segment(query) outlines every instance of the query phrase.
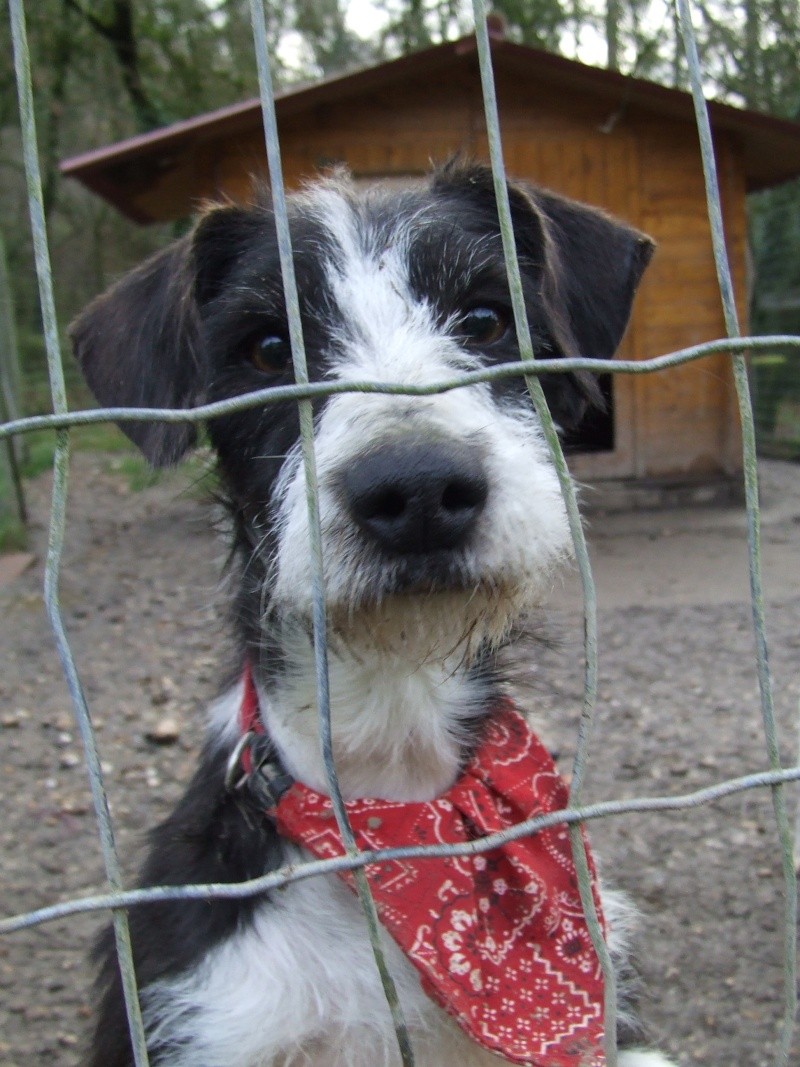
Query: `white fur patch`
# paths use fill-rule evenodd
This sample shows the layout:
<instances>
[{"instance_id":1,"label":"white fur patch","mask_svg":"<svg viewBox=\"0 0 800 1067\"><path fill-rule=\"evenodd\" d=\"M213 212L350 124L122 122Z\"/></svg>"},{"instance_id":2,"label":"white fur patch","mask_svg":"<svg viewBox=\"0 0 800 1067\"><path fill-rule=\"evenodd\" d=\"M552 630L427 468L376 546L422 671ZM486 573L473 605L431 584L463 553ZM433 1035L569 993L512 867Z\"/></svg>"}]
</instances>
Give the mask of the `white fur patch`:
<instances>
[{"instance_id":1,"label":"white fur patch","mask_svg":"<svg viewBox=\"0 0 800 1067\"><path fill-rule=\"evenodd\" d=\"M481 708L483 692L464 669L483 645L501 641L512 624L545 594L557 568L571 553L571 541L559 483L530 404L498 404L489 386L475 386L428 398L352 394L329 397L316 422L315 443L330 642L330 687L336 768L346 797L380 793L381 797L423 801L451 785L460 761L459 741L465 724ZM435 382L480 362L437 321L431 306L413 294L409 280L409 222L406 218L391 234L370 232L335 182L309 192L303 203L321 222L336 246L327 266L328 280L342 323L328 355L329 375L337 381L375 380L419 384ZM420 443L428 439L480 455L489 495L469 542L457 558L463 588L427 595L386 594L392 563L361 533L340 489L343 475L358 460L395 441ZM262 697L262 711L288 768L309 786L326 791L317 735L316 697L310 640L312 572L304 472L297 447L286 461L272 499L277 515L277 550L268 597L289 669L276 677ZM412 224L425 226L422 213Z\"/></svg>"},{"instance_id":2,"label":"white fur patch","mask_svg":"<svg viewBox=\"0 0 800 1067\"><path fill-rule=\"evenodd\" d=\"M243 697L243 682L240 681L211 704L207 713L207 729L209 738L214 745L228 749L233 749L238 741L240 736L239 715Z\"/></svg>"},{"instance_id":3,"label":"white fur patch","mask_svg":"<svg viewBox=\"0 0 800 1067\"><path fill-rule=\"evenodd\" d=\"M330 696L334 762L344 799L377 795L391 800L422 801L430 799L450 787L457 774L462 754L461 742L470 720L484 710L483 687L456 670L456 662L417 664L394 654L361 656L332 645L329 657ZM296 669L277 679L269 694L261 693L262 716L287 768L293 776L325 794L328 790L320 746L315 683L311 646L300 636L290 654Z\"/></svg>"},{"instance_id":4,"label":"white fur patch","mask_svg":"<svg viewBox=\"0 0 800 1067\"><path fill-rule=\"evenodd\" d=\"M180 1043L180 1050L159 1063L166 1067L329 1067L401 1067L396 1039L376 969L358 901L336 876L295 883L275 894L271 902L259 908L250 924L207 955L201 964L185 976L151 985L143 993L144 1016L151 1042L163 1034ZM475 1045L422 991L417 972L387 934L383 936L384 947L410 1032L417 1067L497 1067L507 1061ZM674 1067L659 1053L630 1049L619 1054L619 1067Z\"/></svg>"},{"instance_id":5,"label":"white fur patch","mask_svg":"<svg viewBox=\"0 0 800 1067\"><path fill-rule=\"evenodd\" d=\"M352 462L391 441L434 439L472 446L482 455L489 484L489 497L463 568L480 587L502 589L507 611L512 614L535 602L548 587L555 568L572 552L566 516L557 478L530 405L498 406L488 386L475 386L428 398L352 394L330 397L317 421L315 441L327 596L330 609L356 609L376 595L376 573L368 564L369 555L336 489L342 473ZM345 325L333 346L331 377L339 381L375 380L417 385L440 381L460 369L480 364L436 319L430 305L414 297L408 279L408 228L405 222L385 248L362 232L345 197L332 186L315 193L311 205L337 242L339 253L328 269L329 281ZM304 474L297 451L286 464L277 492L279 531L273 606L309 615L311 573Z\"/></svg>"},{"instance_id":6,"label":"white fur patch","mask_svg":"<svg viewBox=\"0 0 800 1067\"><path fill-rule=\"evenodd\" d=\"M142 995L145 1020L151 1043L166 1034L180 1049L162 1062L164 1067L393 1067L400 1065L396 1040L357 900L337 877L292 884L274 895L274 900L260 908L248 926L208 954L201 964L185 976L149 986ZM415 1046L417 1067L441 1067L458 1064L467 1067L489 1067L504 1061L476 1047L422 991L416 972L391 939L385 935L384 946Z\"/></svg>"},{"instance_id":7,"label":"white fur patch","mask_svg":"<svg viewBox=\"0 0 800 1067\"><path fill-rule=\"evenodd\" d=\"M447 790L457 775L469 722L486 710L486 687L465 669L479 644L499 640L513 620L543 597L557 567L571 554L571 542L560 488L535 416L527 404L498 403L489 386L475 386L428 398L353 394L330 397L316 420L315 441L328 613L331 713L335 765L345 799L375 794L393 800L425 801ZM157 1062L167 1067L400 1067L400 1056L359 904L347 887L335 876L290 884L257 909L250 920L183 975L151 985L143 993L144 1015L151 1043L168 1037L175 1051ZM463 558L464 588L425 596L381 592L383 561L359 531L341 495L342 474L352 463L393 441L422 441L428 438L479 454L489 493ZM320 220L336 246L327 279L343 324L331 341L329 376L336 381L376 380L423 385L481 365L474 353L462 347L411 288L408 275L409 219L398 225L390 240L368 232L341 190L332 182L302 197L303 206ZM310 636L311 570L304 472L297 447L286 460L272 502L277 514L277 546L268 606L285 667L270 673L268 686L259 692L261 713L288 772L314 789L328 792L320 750L313 651ZM507 1061L478 1047L423 993L417 972L385 932L384 948L407 1021L418 1067L497 1067ZM238 684L211 707L210 735L227 748L236 743L242 687ZM624 897L603 893L614 959L625 958L632 912ZM659 1053L629 1049L619 1054L619 1067L673 1067ZM424 213L412 225L425 226Z\"/></svg>"}]
</instances>

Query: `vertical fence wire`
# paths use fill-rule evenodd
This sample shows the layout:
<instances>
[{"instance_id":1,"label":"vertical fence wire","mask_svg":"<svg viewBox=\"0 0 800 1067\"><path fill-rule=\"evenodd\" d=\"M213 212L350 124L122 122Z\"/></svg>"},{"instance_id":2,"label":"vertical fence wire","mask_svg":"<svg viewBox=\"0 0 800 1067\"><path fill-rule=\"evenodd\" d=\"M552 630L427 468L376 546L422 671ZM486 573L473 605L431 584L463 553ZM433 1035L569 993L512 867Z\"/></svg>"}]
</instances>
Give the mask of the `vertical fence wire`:
<instances>
[{"instance_id":1,"label":"vertical fence wire","mask_svg":"<svg viewBox=\"0 0 800 1067\"><path fill-rule=\"evenodd\" d=\"M328 661L325 583L314 442L313 409L311 400L298 401L305 479L312 575L313 630L319 730L327 781L333 808L346 853L357 857L359 851L348 817L338 780L333 756ZM284 186L267 39L263 0L251 0L250 4L271 189L288 321L295 379L298 384L309 383ZM395 1031L404 1067L414 1067L414 1058L410 1038L394 981L389 969L381 942L379 917L364 867L353 870L353 879L365 918L373 954Z\"/></svg>"},{"instance_id":2,"label":"vertical fence wire","mask_svg":"<svg viewBox=\"0 0 800 1067\"><path fill-rule=\"evenodd\" d=\"M761 566L759 497L755 430L745 353L731 354L742 435L750 592L762 720L769 765L774 770L781 770L781 763L769 663ZM740 333L732 276L725 240L721 201L710 121L702 84L702 75L691 13L690 0L677 0L681 30L689 71L702 159L714 256L727 333L737 339ZM779 840L784 886L784 1013L779 1050L778 1067L788 1066L797 1012L797 884L795 871L793 834L787 809L785 787L776 784L771 790Z\"/></svg>"},{"instance_id":3,"label":"vertical fence wire","mask_svg":"<svg viewBox=\"0 0 800 1067\"><path fill-rule=\"evenodd\" d=\"M138 999L125 907L137 893L123 894L113 832L91 721L60 613L58 586L64 537L69 455L68 426L79 420L68 413L54 303L39 173L23 0L9 0L34 247L55 419L64 418L58 433L45 581L45 603L82 738L111 898L92 906L111 906L135 1065L148 1067L145 1035ZM797 776L781 770L768 661L760 567L760 536L755 444L745 358L735 341L731 348L743 438L751 597L763 725L771 775L752 776L742 788L770 784L780 840L785 889L784 1013L777 1067L788 1066L796 1009L796 890L793 843L783 784ZM369 858L358 850L347 816L333 761L328 678L324 573L314 453L312 400L309 393L298 397L312 560L314 644L320 736L332 802L365 916L376 963L391 1014L404 1067L414 1067L408 1031L381 945L379 921L364 868ZM545 402L538 373L526 373L525 380L549 446L565 500L584 596L585 665L584 694L569 801L570 812L580 808L597 686L597 634L595 589L575 494L557 434ZM262 0L250 0L274 209L296 381L300 390L309 388L282 173ZM472 0L491 161L516 329L523 361L535 358L525 312L507 193L484 1ZM676 0L691 76L705 174L714 249L728 336L740 337L730 272L725 250L720 199L689 0ZM617 1063L615 1033L616 997L611 963L595 907L580 824L592 811L585 808L585 815L567 818L586 919L606 977L606 1060L609 1067ZM164 899L194 889L208 897L234 894L240 887L198 886L164 889ZM280 872L248 884L250 894L270 879L281 885L300 875L296 871L281 878ZM607 811L660 810L658 803L640 805L610 802ZM708 800L666 798L660 807L670 811ZM457 855L457 846L387 851ZM43 909L36 922L69 913L70 908ZM3 921L3 929L20 929L30 921ZM321 871L334 869L329 862L309 866Z\"/></svg>"},{"instance_id":4,"label":"vertical fence wire","mask_svg":"<svg viewBox=\"0 0 800 1067\"><path fill-rule=\"evenodd\" d=\"M123 885L101 765L89 712L65 629L59 601L59 579L65 532L69 461L69 429L57 430L52 501L45 572L44 593L45 606L72 701L75 716L83 747L107 880L112 890L121 890ZM56 315L38 156L30 63L23 0L10 0L10 12L24 161L29 207L53 409L57 413L66 413L68 407ZM138 995L127 915L124 910L114 910L113 925L129 1028L136 1067L150 1067Z\"/></svg>"},{"instance_id":5,"label":"vertical fence wire","mask_svg":"<svg viewBox=\"0 0 800 1067\"><path fill-rule=\"evenodd\" d=\"M526 376L525 381L551 454L565 504L583 591L585 665L583 705L579 725L569 798L570 806L579 806L585 775L597 689L597 625L596 592L574 486L565 459L558 434L548 407L541 383L537 377ZM486 12L483 0L472 0L479 59L484 109L493 179L515 325L521 358L528 360L534 357L514 236L503 156ZM616 1032L616 985L613 965L596 908L585 844L580 825L570 825L569 832L581 900L592 942L600 962L604 978L604 1006L605 1050L608 1067L617 1067Z\"/></svg>"}]
</instances>

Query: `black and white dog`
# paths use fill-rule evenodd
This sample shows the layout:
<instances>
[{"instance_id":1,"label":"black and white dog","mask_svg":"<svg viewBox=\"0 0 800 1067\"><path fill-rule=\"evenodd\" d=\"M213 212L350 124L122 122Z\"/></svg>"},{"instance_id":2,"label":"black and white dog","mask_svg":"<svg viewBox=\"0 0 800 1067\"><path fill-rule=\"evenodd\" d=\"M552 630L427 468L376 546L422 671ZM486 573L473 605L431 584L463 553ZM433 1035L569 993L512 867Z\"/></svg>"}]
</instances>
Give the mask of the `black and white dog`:
<instances>
[{"instance_id":1,"label":"black and white dog","mask_svg":"<svg viewBox=\"0 0 800 1067\"><path fill-rule=\"evenodd\" d=\"M330 688L335 763L345 798L426 803L450 790L488 727L502 682L495 659L570 555L570 535L558 483L522 381L512 379L428 397L343 393L315 403L315 434L330 640ZM324 795L328 791L318 739L311 623L311 562L296 404L287 401L218 418L208 425L231 520L235 598L233 616L246 673L212 706L204 757L181 803L156 833L140 879L143 886L240 881L276 868L301 854L264 812L264 790L231 787L231 756L241 741L241 705L253 695L272 773ZM159 1067L392 1067L401 1060L357 900L343 880L333 875L301 881L257 899L149 904L131 912L132 937L152 1062ZM490 171L481 166L452 163L412 190L356 190L344 174L317 183L290 199L290 216L305 342L312 381L429 383L518 357ZM211 208L189 235L127 276L86 310L72 328L76 355L102 404L185 408L292 381L291 358L273 215L268 204ZM509 187L530 327L537 355L613 356L625 328L637 284L653 250L650 239L601 213L543 191ZM427 992L417 970L387 934L386 948L420 1067L488 1067L512 1060L475 1042ZM90 1058L92 1067L128 1067L133 1063L116 965L107 944L102 1000ZM196 439L188 424L128 423L123 428L155 466L177 462ZM577 422L597 390L588 375L544 377L553 416L564 428ZM662 1054L642 1050L640 1026L628 1004L619 1029L623 1067L670 1067ZM630 976L624 950L624 909L609 895L604 911L621 974ZM522 1057L513 1061L547 1067L563 1060Z\"/></svg>"}]
</instances>

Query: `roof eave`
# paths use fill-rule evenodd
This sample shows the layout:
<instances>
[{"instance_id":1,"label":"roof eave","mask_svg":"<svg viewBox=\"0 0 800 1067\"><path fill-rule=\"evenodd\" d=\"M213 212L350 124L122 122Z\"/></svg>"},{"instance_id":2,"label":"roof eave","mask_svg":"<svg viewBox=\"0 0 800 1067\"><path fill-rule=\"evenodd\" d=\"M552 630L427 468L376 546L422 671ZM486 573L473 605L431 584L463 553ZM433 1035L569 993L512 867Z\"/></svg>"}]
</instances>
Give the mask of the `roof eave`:
<instances>
[{"instance_id":1,"label":"roof eave","mask_svg":"<svg viewBox=\"0 0 800 1067\"><path fill-rule=\"evenodd\" d=\"M220 135L234 135L240 130L249 132L261 124L259 99L251 99L64 160L59 167L64 175L76 178L136 222L154 221L130 203L127 190L108 172L138 159L173 156ZM556 81L606 97L618 108L620 101L666 113L682 120L693 122L693 105L689 93L616 72L580 64L566 58L512 42L495 34L491 44L496 63L508 63L547 72ZM275 96L279 120L284 120L323 103L331 103L374 90L391 83L429 74L432 70L476 51L476 38L472 35L376 65L328 77L312 84L290 88ZM748 193L770 188L800 175L800 124L768 115L740 109L718 102L709 102L709 112L713 128L735 131L747 142L767 137L784 143L797 158L797 164L781 165L785 154L775 150L745 152L745 180Z\"/></svg>"}]
</instances>

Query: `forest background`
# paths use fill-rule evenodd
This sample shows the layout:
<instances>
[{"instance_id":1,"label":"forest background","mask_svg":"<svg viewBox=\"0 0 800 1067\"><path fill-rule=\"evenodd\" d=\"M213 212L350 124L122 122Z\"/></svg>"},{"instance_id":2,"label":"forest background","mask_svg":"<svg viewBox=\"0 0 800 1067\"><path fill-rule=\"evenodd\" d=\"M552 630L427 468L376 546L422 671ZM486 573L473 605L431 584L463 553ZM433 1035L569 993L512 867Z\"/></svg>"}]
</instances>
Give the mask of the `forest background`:
<instances>
[{"instance_id":1,"label":"forest background","mask_svg":"<svg viewBox=\"0 0 800 1067\"><path fill-rule=\"evenodd\" d=\"M38 0L27 7L44 196L60 321L64 323L100 289L176 233L179 226L136 227L97 197L59 176L58 163L65 157L256 95L256 78L247 0ZM283 87L388 59L471 31L471 3L463 0L265 0L276 81ZM510 38L570 57L681 88L689 82L672 0L496 0L493 8L505 18ZM695 22L709 96L800 121L800 4L795 0L694 0ZM43 348L26 201L9 25L0 22L0 364L8 365L10 346L19 352L18 382L10 405L28 414L48 409ZM750 321L752 332L800 332L800 181L750 197L751 254ZM761 414L762 425L775 415L776 397L800 408L800 372L795 358L761 359L761 394L770 396L771 413ZM38 447L35 437L19 449L23 469L30 474L49 462L52 443ZM81 392L74 369L67 368L73 392ZM0 505L0 548L4 540Z\"/></svg>"}]
</instances>

